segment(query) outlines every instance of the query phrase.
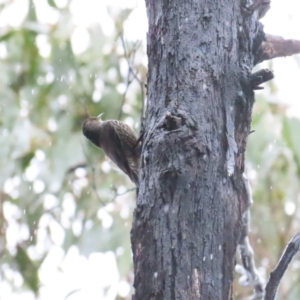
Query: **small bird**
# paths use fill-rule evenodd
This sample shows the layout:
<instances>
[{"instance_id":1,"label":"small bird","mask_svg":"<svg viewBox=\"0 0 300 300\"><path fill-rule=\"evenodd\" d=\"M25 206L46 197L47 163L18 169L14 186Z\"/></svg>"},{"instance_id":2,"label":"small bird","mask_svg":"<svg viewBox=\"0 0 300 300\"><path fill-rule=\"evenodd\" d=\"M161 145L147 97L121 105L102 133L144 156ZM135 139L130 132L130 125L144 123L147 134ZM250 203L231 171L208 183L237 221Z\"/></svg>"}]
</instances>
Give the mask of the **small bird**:
<instances>
[{"instance_id":1,"label":"small bird","mask_svg":"<svg viewBox=\"0 0 300 300\"><path fill-rule=\"evenodd\" d=\"M128 125L117 120L113 120L101 121L101 114L97 117L91 117L84 121L82 128L83 133L85 137L98 147L103 149L105 153L123 172L127 174L134 183L138 186L138 174L139 168L140 152L137 146L138 140L135 133Z\"/></svg>"}]
</instances>

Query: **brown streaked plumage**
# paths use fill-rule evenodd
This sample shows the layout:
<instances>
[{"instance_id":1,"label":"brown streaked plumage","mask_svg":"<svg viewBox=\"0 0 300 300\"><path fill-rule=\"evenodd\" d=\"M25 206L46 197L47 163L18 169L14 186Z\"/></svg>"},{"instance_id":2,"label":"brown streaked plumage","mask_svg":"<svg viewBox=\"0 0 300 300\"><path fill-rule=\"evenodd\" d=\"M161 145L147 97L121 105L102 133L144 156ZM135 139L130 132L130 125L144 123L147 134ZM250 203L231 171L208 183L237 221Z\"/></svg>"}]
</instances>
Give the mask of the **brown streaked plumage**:
<instances>
[{"instance_id":1,"label":"brown streaked plumage","mask_svg":"<svg viewBox=\"0 0 300 300\"><path fill-rule=\"evenodd\" d=\"M137 138L134 131L127 125L117 120L112 120L102 121L99 115L99 117L88 118L83 124L82 129L84 136L92 142L96 146L103 149L106 154L121 170L127 174L134 183L138 186L138 179L139 163L140 153L135 147L137 143Z\"/></svg>"}]
</instances>

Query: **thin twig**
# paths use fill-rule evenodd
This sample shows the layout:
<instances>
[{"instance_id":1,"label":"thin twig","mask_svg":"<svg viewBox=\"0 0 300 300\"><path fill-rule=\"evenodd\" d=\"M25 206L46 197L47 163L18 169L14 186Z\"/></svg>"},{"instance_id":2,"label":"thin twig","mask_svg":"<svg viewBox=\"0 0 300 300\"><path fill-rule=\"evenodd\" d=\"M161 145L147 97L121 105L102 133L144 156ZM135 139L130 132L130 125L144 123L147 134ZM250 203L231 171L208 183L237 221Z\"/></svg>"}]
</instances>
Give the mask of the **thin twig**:
<instances>
[{"instance_id":1,"label":"thin twig","mask_svg":"<svg viewBox=\"0 0 300 300\"><path fill-rule=\"evenodd\" d=\"M76 289L71 291L65 296L64 300L67 300L70 296L74 295L74 294L79 292L83 290L80 288L78 289Z\"/></svg>"},{"instance_id":2,"label":"thin twig","mask_svg":"<svg viewBox=\"0 0 300 300\"><path fill-rule=\"evenodd\" d=\"M126 194L136 190L136 188L132 188L128 189L125 191L121 193L117 193L115 188L113 188L114 192L114 194L111 200L110 201L110 202L114 201L117 197L122 196Z\"/></svg>"},{"instance_id":3,"label":"thin twig","mask_svg":"<svg viewBox=\"0 0 300 300\"><path fill-rule=\"evenodd\" d=\"M126 45L125 43L123 31L120 35L120 37L122 44L124 52L124 56L127 62L128 66L129 73L128 76L131 74L135 80L139 83L141 94L142 99L141 118L141 124L143 118L144 112L145 100L144 85L143 81L139 78L136 72L134 71L132 66L134 61L134 57L137 50L140 46L141 42L140 41L135 43L133 51L133 55L129 55L127 51ZM125 98L123 94L123 99L120 112L119 115L119 120L122 114L122 110L125 100ZM127 86L124 94L126 96L127 91L129 87L128 82L127 80Z\"/></svg>"},{"instance_id":4,"label":"thin twig","mask_svg":"<svg viewBox=\"0 0 300 300\"><path fill-rule=\"evenodd\" d=\"M76 169L81 168L86 168L88 165L85 163L79 163L73 166L68 168L65 173L68 174L73 173Z\"/></svg>"},{"instance_id":5,"label":"thin twig","mask_svg":"<svg viewBox=\"0 0 300 300\"><path fill-rule=\"evenodd\" d=\"M120 120L122 116L123 112L123 107L125 103L126 99L126 96L130 86L132 82L132 80L130 78L130 72L128 72L127 77L126 84L126 88L123 94L122 99L122 100L119 113L118 118L118 120Z\"/></svg>"},{"instance_id":6,"label":"thin twig","mask_svg":"<svg viewBox=\"0 0 300 300\"><path fill-rule=\"evenodd\" d=\"M124 54L126 60L128 65L128 69L126 83L126 88L123 94L122 100L118 117L119 121L121 119L123 111L123 107L125 103L126 99L126 96L130 86L132 82L131 76L131 72L130 69L131 63L128 57L127 51L123 36L123 32L122 30L121 38ZM133 56L135 55L135 52L134 51Z\"/></svg>"},{"instance_id":7,"label":"thin twig","mask_svg":"<svg viewBox=\"0 0 300 300\"><path fill-rule=\"evenodd\" d=\"M286 270L296 254L299 252L300 248L300 232L298 232L291 240L287 246L276 267L275 266L275 270L271 272L269 281L268 282L265 291L265 296L264 300L274 300L276 296L277 290L283 276Z\"/></svg>"}]
</instances>

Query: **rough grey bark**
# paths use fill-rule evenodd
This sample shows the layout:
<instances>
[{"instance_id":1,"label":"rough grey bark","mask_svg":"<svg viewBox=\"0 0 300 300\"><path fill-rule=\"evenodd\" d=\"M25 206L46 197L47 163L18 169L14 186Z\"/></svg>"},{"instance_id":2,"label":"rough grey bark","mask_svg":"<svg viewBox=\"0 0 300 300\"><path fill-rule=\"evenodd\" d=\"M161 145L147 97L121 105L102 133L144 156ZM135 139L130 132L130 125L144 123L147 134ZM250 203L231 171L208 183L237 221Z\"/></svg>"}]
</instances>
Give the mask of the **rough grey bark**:
<instances>
[{"instance_id":1,"label":"rough grey bark","mask_svg":"<svg viewBox=\"0 0 300 300\"><path fill-rule=\"evenodd\" d=\"M242 215L245 208L246 191L243 180L245 146L250 131L251 115L254 96L249 77L255 60L255 55L264 37L257 15L243 15L243 3L235 0L190 0L180 1L158 0L146 0L149 24L147 53L149 61L148 82L148 97L141 163L140 183L132 233L132 242L135 278L135 300L148 299L231 299L233 275L237 245L241 236L242 224Z\"/></svg>"}]
</instances>

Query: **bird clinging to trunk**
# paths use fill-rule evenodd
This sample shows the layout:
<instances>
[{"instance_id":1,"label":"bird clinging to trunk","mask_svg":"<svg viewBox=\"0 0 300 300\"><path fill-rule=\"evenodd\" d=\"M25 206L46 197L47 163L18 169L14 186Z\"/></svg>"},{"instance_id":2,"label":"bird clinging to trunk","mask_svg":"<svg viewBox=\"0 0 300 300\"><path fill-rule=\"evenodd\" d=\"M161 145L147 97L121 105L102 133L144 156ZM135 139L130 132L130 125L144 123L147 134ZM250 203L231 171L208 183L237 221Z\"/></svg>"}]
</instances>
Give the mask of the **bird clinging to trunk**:
<instances>
[{"instance_id":1,"label":"bird clinging to trunk","mask_svg":"<svg viewBox=\"0 0 300 300\"><path fill-rule=\"evenodd\" d=\"M113 120L101 121L101 116L89 118L84 121L82 129L85 137L98 147L103 149L105 153L121 170L127 174L134 183L138 186L138 180L139 164L140 152L137 146L138 141L134 131L127 125L117 120Z\"/></svg>"}]
</instances>

